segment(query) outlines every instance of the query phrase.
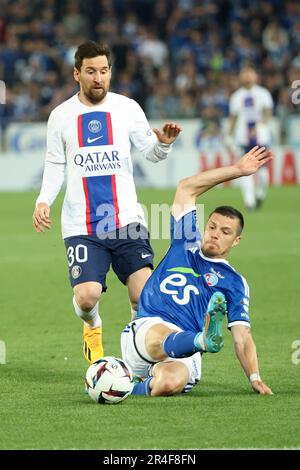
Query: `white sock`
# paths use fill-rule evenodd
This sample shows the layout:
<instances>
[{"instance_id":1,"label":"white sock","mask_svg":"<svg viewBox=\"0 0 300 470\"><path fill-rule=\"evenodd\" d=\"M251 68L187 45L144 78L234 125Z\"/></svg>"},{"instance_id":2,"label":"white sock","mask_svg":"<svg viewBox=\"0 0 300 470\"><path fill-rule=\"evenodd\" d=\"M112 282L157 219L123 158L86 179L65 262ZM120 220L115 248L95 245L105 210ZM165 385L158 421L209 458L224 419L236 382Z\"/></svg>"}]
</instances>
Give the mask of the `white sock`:
<instances>
[{"instance_id":1,"label":"white sock","mask_svg":"<svg viewBox=\"0 0 300 470\"><path fill-rule=\"evenodd\" d=\"M131 321L132 321L136 320L137 316L137 310L136 310L131 307Z\"/></svg>"},{"instance_id":2,"label":"white sock","mask_svg":"<svg viewBox=\"0 0 300 470\"><path fill-rule=\"evenodd\" d=\"M265 199L269 183L269 176L267 168L263 167L261 167L257 173L258 182L256 191L256 195L258 199L264 200Z\"/></svg>"},{"instance_id":3,"label":"white sock","mask_svg":"<svg viewBox=\"0 0 300 470\"><path fill-rule=\"evenodd\" d=\"M255 188L254 175L249 175L251 176L247 176L240 178L240 185L242 193L243 200L245 205L249 208L255 208L256 203L255 192Z\"/></svg>"},{"instance_id":4,"label":"white sock","mask_svg":"<svg viewBox=\"0 0 300 470\"><path fill-rule=\"evenodd\" d=\"M99 302L97 302L95 306L88 312L82 310L79 306L76 301L75 296L73 296L73 305L76 313L78 317L79 317L83 320L85 324L91 328L101 327L102 325L102 321L99 315Z\"/></svg>"},{"instance_id":5,"label":"white sock","mask_svg":"<svg viewBox=\"0 0 300 470\"><path fill-rule=\"evenodd\" d=\"M206 350L205 344L204 343L203 332L199 332L196 338L196 339L199 345L201 350L204 351Z\"/></svg>"}]
</instances>

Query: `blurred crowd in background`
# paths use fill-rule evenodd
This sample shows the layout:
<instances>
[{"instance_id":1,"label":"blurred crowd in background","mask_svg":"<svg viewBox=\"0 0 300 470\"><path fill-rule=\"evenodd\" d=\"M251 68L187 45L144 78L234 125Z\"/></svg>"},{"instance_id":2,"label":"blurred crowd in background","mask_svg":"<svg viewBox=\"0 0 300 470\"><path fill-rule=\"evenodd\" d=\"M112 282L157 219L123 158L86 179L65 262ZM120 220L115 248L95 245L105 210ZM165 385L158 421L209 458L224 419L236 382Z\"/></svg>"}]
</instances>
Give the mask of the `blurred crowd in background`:
<instances>
[{"instance_id":1,"label":"blurred crowd in background","mask_svg":"<svg viewBox=\"0 0 300 470\"><path fill-rule=\"evenodd\" d=\"M260 83L271 91L275 104L275 114L283 121L289 114L299 112L299 106L293 104L291 98L291 84L300 78L300 2L296 0L77 0L0 0L0 78L7 86L6 106L0 106L2 123L12 121L46 121L53 108L74 94L78 90L72 76L75 50L79 44L89 39L110 44L114 56L112 90L133 98L139 102L149 119L164 119L201 117L204 121L217 122L228 115L228 102L230 94L239 87L238 73L242 65L252 64L260 75Z\"/></svg>"}]
</instances>

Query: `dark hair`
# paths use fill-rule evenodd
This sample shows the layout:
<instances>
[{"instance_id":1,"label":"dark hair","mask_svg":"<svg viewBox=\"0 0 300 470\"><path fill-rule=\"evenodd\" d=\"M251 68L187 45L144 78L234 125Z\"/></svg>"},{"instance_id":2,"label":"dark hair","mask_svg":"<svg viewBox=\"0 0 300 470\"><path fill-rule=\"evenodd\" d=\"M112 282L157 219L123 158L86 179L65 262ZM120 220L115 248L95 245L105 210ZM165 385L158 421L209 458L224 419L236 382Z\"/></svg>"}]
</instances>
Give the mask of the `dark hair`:
<instances>
[{"instance_id":1,"label":"dark hair","mask_svg":"<svg viewBox=\"0 0 300 470\"><path fill-rule=\"evenodd\" d=\"M236 209L230 206L219 206L213 210L209 216L209 218L215 213L228 217L232 219L237 218L239 221L239 225L240 227L238 231L238 235L240 235L244 227L244 219L242 213Z\"/></svg>"},{"instance_id":2,"label":"dark hair","mask_svg":"<svg viewBox=\"0 0 300 470\"><path fill-rule=\"evenodd\" d=\"M95 42L90 40L78 46L75 55L75 66L77 70L81 70L82 63L85 58L93 58L99 56L106 56L110 68L111 66L111 52L109 47L105 44L99 44Z\"/></svg>"}]
</instances>

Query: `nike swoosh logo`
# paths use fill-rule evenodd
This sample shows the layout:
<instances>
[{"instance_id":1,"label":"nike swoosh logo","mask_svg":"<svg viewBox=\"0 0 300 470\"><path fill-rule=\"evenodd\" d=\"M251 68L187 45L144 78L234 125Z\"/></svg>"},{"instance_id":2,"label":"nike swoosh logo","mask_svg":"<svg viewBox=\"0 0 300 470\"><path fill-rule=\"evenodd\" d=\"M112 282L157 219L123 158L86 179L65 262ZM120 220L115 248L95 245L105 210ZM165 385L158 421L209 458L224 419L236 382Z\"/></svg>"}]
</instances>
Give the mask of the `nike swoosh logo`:
<instances>
[{"instance_id":1,"label":"nike swoosh logo","mask_svg":"<svg viewBox=\"0 0 300 470\"><path fill-rule=\"evenodd\" d=\"M92 143L102 138L104 136L99 136L101 137L92 138L88 137L87 139L87 143Z\"/></svg>"},{"instance_id":2,"label":"nike swoosh logo","mask_svg":"<svg viewBox=\"0 0 300 470\"><path fill-rule=\"evenodd\" d=\"M142 253L141 256L143 259L151 256L151 254L146 254Z\"/></svg>"}]
</instances>

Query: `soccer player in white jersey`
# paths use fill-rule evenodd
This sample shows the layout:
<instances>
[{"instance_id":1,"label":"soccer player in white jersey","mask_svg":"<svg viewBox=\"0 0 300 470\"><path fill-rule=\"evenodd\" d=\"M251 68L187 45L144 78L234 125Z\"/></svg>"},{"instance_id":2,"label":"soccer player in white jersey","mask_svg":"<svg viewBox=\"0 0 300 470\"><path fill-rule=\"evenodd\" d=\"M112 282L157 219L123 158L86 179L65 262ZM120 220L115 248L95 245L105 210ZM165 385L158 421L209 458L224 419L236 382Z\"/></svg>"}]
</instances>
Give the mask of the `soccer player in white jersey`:
<instances>
[{"instance_id":1,"label":"soccer player in white jersey","mask_svg":"<svg viewBox=\"0 0 300 470\"><path fill-rule=\"evenodd\" d=\"M48 120L47 139L47 152L42 185L33 215L33 225L38 233L51 227L50 208L60 190L67 172L67 186L62 211L62 233L66 246L70 279L74 294L73 303L76 313L84 322L84 355L91 364L104 355L102 341L102 324L99 312L99 298L106 289L106 276L111 264L120 281L127 286L134 319L140 293L153 268L153 252L149 242L143 211L137 200L130 151L132 143L149 161L158 162L166 158L181 129L176 123L166 123L161 131L155 129L151 130L143 111L135 101L124 96L109 92L112 70L110 49L105 45L89 41L78 47L75 56L74 79L79 83L80 91L52 111Z\"/></svg>"},{"instance_id":2,"label":"soccer player in white jersey","mask_svg":"<svg viewBox=\"0 0 300 470\"><path fill-rule=\"evenodd\" d=\"M232 94L229 103L229 127L228 131L230 138L233 138L235 145L242 149L243 153L248 152L254 145L267 146L271 146L271 135L270 122L272 117L273 107L273 101L271 93L264 87L257 85L257 73L252 67L244 67L240 73L240 82L242 86ZM257 174L245 177L240 180L240 184L244 203L247 209L253 210L261 206L266 196L269 181L267 167L263 167Z\"/></svg>"},{"instance_id":3,"label":"soccer player in white jersey","mask_svg":"<svg viewBox=\"0 0 300 470\"><path fill-rule=\"evenodd\" d=\"M255 344L250 331L249 304L249 288L245 279L228 263L227 258L231 249L239 244L244 223L242 213L229 206L219 206L210 215L202 239L196 225L195 199L217 184L254 173L273 157L268 150L256 146L232 166L207 171L179 182L172 208L171 244L167 253L145 285L139 300L137 319L127 325L121 335L121 345L123 358L131 368L136 377L143 380L134 385L132 394L153 396L170 395L189 391L201 378L201 354L205 352L218 353L223 346L222 333L222 323L226 314L231 332L237 357L255 392L262 394L272 394L271 389L261 380Z\"/></svg>"}]
</instances>

